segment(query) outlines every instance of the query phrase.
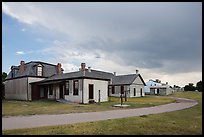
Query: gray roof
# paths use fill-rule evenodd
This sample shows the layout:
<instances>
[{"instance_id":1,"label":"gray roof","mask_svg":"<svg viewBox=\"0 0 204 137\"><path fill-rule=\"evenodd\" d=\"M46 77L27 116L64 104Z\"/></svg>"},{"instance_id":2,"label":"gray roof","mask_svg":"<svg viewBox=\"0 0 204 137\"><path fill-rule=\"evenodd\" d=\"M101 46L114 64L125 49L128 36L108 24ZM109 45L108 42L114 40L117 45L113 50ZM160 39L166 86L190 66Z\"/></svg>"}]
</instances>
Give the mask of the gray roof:
<instances>
[{"instance_id":1,"label":"gray roof","mask_svg":"<svg viewBox=\"0 0 204 137\"><path fill-rule=\"evenodd\" d=\"M84 70L86 71L82 71L80 70L75 72L65 73L59 75L59 74L54 75L41 81L38 81L41 83L53 81L59 80L70 79L80 78L84 77L85 78L98 79L105 80L109 80L113 77L115 76L112 73L100 71L94 70L91 69L91 72L88 71L88 69ZM32 82L35 83L39 83L37 82Z\"/></svg>"},{"instance_id":2,"label":"gray roof","mask_svg":"<svg viewBox=\"0 0 204 137\"><path fill-rule=\"evenodd\" d=\"M32 83L42 83L40 84L47 83L55 83L53 82L58 81L68 79L83 78L81 77L85 78L98 79L103 80L107 80L111 81L112 79L112 84L109 85L128 85L132 84L135 79L139 76L141 79L144 85L146 85L145 84L140 74L134 74L124 75L114 76L112 73L100 71L95 70L91 70L91 72L87 71L89 70L87 68L84 73L84 71L78 71L74 72L66 73L59 75L57 74L43 80L42 81L34 82Z\"/></svg>"},{"instance_id":3,"label":"gray roof","mask_svg":"<svg viewBox=\"0 0 204 137\"><path fill-rule=\"evenodd\" d=\"M11 68L15 74L14 78L16 78L24 76L37 76L36 70L37 70L35 66L39 64L41 64L43 67L43 77L47 77L44 80L36 82L31 82L34 83L45 83L53 81L58 81L66 79L85 78L98 79L103 80L107 80L111 81L112 79L112 83L109 85L128 85L132 84L135 79L139 76L141 79L144 85L146 85L140 74L136 74L122 75L114 76L113 73L95 70L91 69L90 73L86 68L85 71L81 71L81 70L74 72L67 73L63 73L63 68L62 70L62 74L57 74L57 65L55 65L39 61L30 61L32 62L25 63L24 66L25 66L24 73L22 74L20 74L20 66L12 66ZM6 79L10 79L12 71L10 71L10 72L6 78Z\"/></svg>"},{"instance_id":4,"label":"gray roof","mask_svg":"<svg viewBox=\"0 0 204 137\"><path fill-rule=\"evenodd\" d=\"M30 62L24 64L25 69L24 67L24 72L22 75L20 72L20 65L18 66L12 66L11 69L12 69L9 73L7 77L5 78L8 79L12 78L12 72L13 69L14 76L13 78L16 78L24 76L37 76L36 70L37 72L37 70L35 66L39 64L41 64L43 67L43 77L49 77L53 75L57 74L57 65L55 65L39 61L32 61ZM63 70L62 68L62 72L63 74Z\"/></svg>"},{"instance_id":5,"label":"gray roof","mask_svg":"<svg viewBox=\"0 0 204 137\"><path fill-rule=\"evenodd\" d=\"M138 75L134 74L131 74L127 75L121 75L115 76L112 80L112 84L110 85L117 85L126 84L130 84L135 80Z\"/></svg>"},{"instance_id":6,"label":"gray roof","mask_svg":"<svg viewBox=\"0 0 204 137\"><path fill-rule=\"evenodd\" d=\"M126 75L120 75L113 77L112 82L113 83L109 85L128 85L132 84L135 79L139 76L141 79L144 85L146 85L140 74L130 74Z\"/></svg>"}]
</instances>

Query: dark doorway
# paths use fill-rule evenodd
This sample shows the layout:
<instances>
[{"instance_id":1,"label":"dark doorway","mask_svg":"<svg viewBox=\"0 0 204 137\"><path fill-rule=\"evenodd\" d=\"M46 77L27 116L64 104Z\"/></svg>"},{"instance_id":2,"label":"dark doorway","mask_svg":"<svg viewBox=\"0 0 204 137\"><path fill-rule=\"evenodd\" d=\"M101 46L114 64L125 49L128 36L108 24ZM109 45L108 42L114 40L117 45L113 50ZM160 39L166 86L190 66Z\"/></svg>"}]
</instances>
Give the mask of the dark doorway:
<instances>
[{"instance_id":1,"label":"dark doorway","mask_svg":"<svg viewBox=\"0 0 204 137\"><path fill-rule=\"evenodd\" d=\"M115 94L115 88L116 87L112 86L112 94Z\"/></svg>"},{"instance_id":2,"label":"dark doorway","mask_svg":"<svg viewBox=\"0 0 204 137\"><path fill-rule=\"evenodd\" d=\"M142 88L140 89L141 97L143 96L142 93Z\"/></svg>"},{"instance_id":3,"label":"dark doorway","mask_svg":"<svg viewBox=\"0 0 204 137\"><path fill-rule=\"evenodd\" d=\"M60 85L60 99L61 99L65 98L63 96L63 85Z\"/></svg>"},{"instance_id":4,"label":"dark doorway","mask_svg":"<svg viewBox=\"0 0 204 137\"><path fill-rule=\"evenodd\" d=\"M40 87L38 85L34 84L32 86L32 100L35 100L40 99Z\"/></svg>"},{"instance_id":5,"label":"dark doorway","mask_svg":"<svg viewBox=\"0 0 204 137\"><path fill-rule=\"evenodd\" d=\"M121 94L124 94L124 86L121 86Z\"/></svg>"},{"instance_id":6,"label":"dark doorway","mask_svg":"<svg viewBox=\"0 0 204 137\"><path fill-rule=\"evenodd\" d=\"M93 99L93 84L89 84L89 99Z\"/></svg>"},{"instance_id":7,"label":"dark doorway","mask_svg":"<svg viewBox=\"0 0 204 137\"><path fill-rule=\"evenodd\" d=\"M40 88L40 98L44 98L45 97L45 93L44 88L42 85Z\"/></svg>"},{"instance_id":8,"label":"dark doorway","mask_svg":"<svg viewBox=\"0 0 204 137\"><path fill-rule=\"evenodd\" d=\"M159 95L159 89L157 89L157 95Z\"/></svg>"},{"instance_id":9,"label":"dark doorway","mask_svg":"<svg viewBox=\"0 0 204 137\"><path fill-rule=\"evenodd\" d=\"M44 98L47 98L48 96L48 87L46 86L44 86Z\"/></svg>"}]
</instances>

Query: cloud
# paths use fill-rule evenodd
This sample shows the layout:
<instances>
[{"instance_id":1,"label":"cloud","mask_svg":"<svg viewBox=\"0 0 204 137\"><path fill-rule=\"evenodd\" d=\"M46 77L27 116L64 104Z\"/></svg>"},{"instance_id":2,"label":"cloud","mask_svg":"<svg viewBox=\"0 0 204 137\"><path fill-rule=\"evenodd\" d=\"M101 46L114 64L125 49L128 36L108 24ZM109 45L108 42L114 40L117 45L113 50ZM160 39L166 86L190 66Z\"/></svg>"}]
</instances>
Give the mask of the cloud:
<instances>
[{"instance_id":1,"label":"cloud","mask_svg":"<svg viewBox=\"0 0 204 137\"><path fill-rule=\"evenodd\" d=\"M28 51L26 52L22 51L18 51L17 50L16 55L22 55L35 53L39 53L41 51L36 51L38 50L34 51Z\"/></svg>"},{"instance_id":2,"label":"cloud","mask_svg":"<svg viewBox=\"0 0 204 137\"><path fill-rule=\"evenodd\" d=\"M24 32L27 30L24 28L22 28L21 31Z\"/></svg>"},{"instance_id":3,"label":"cloud","mask_svg":"<svg viewBox=\"0 0 204 137\"><path fill-rule=\"evenodd\" d=\"M152 77L150 78L166 76L170 77L185 73L192 75L195 73L201 73L202 55L202 3L172 3L99 3L35 3L2 3L2 11L6 14L37 29L43 28L47 35L54 39L48 48L46 47L41 50L42 53L52 56L54 62L63 62L69 71L69 67L75 70L81 62L85 62L98 69L102 68L108 71L116 71L121 74L134 72L136 67L141 71L147 72L145 78ZM43 37L37 40L43 42Z\"/></svg>"},{"instance_id":4,"label":"cloud","mask_svg":"<svg viewBox=\"0 0 204 137\"><path fill-rule=\"evenodd\" d=\"M22 51L18 51L17 50L16 55L23 55L26 54Z\"/></svg>"}]
</instances>

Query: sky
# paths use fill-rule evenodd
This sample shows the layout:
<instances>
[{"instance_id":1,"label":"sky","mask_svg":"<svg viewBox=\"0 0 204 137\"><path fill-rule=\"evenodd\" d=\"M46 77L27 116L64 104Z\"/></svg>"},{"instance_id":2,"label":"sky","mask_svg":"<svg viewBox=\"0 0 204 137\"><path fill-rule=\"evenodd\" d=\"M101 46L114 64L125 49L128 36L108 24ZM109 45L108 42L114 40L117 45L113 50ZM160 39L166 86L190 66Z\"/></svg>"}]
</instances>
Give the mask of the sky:
<instances>
[{"instance_id":1,"label":"sky","mask_svg":"<svg viewBox=\"0 0 204 137\"><path fill-rule=\"evenodd\" d=\"M189 83L196 83L202 79L202 2L196 2L131 2L76 2L24 2L2 2L2 72L9 73L11 65L19 65L21 60L26 62L35 61L41 61L53 64L61 63L65 73L69 72L78 71L81 63L85 62L87 67L98 70L109 72L116 72L117 75L134 74L137 68L146 83L150 79L160 79L163 84L167 82L171 85L176 85L183 87Z\"/></svg>"}]
</instances>

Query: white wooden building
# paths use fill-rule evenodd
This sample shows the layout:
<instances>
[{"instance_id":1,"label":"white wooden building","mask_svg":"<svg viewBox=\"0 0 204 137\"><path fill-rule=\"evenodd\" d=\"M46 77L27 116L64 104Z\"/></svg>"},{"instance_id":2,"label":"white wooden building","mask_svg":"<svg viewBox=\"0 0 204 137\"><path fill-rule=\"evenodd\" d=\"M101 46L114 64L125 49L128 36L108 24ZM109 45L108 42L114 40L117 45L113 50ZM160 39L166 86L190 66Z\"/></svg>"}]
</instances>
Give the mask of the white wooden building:
<instances>
[{"instance_id":1,"label":"white wooden building","mask_svg":"<svg viewBox=\"0 0 204 137\"><path fill-rule=\"evenodd\" d=\"M85 69L85 68L86 67L82 66L81 70L74 72L69 73L65 73L61 75L55 75L51 77L41 81L32 83L33 87L37 87L41 89L43 89L40 91L45 92L45 93L48 99L55 99L53 100L63 99L71 102L82 103L84 104L92 102L103 102L108 101L108 83L109 79L105 77L104 78L103 72L89 69ZM46 89L47 89L47 91L43 90Z\"/></svg>"},{"instance_id":2,"label":"white wooden building","mask_svg":"<svg viewBox=\"0 0 204 137\"><path fill-rule=\"evenodd\" d=\"M141 97L145 96L144 89L145 84L143 79L140 74L136 70L136 74L122 75L120 75L113 77L111 83L109 85L109 96L114 96L118 97L122 94L123 96L130 97Z\"/></svg>"}]
</instances>

